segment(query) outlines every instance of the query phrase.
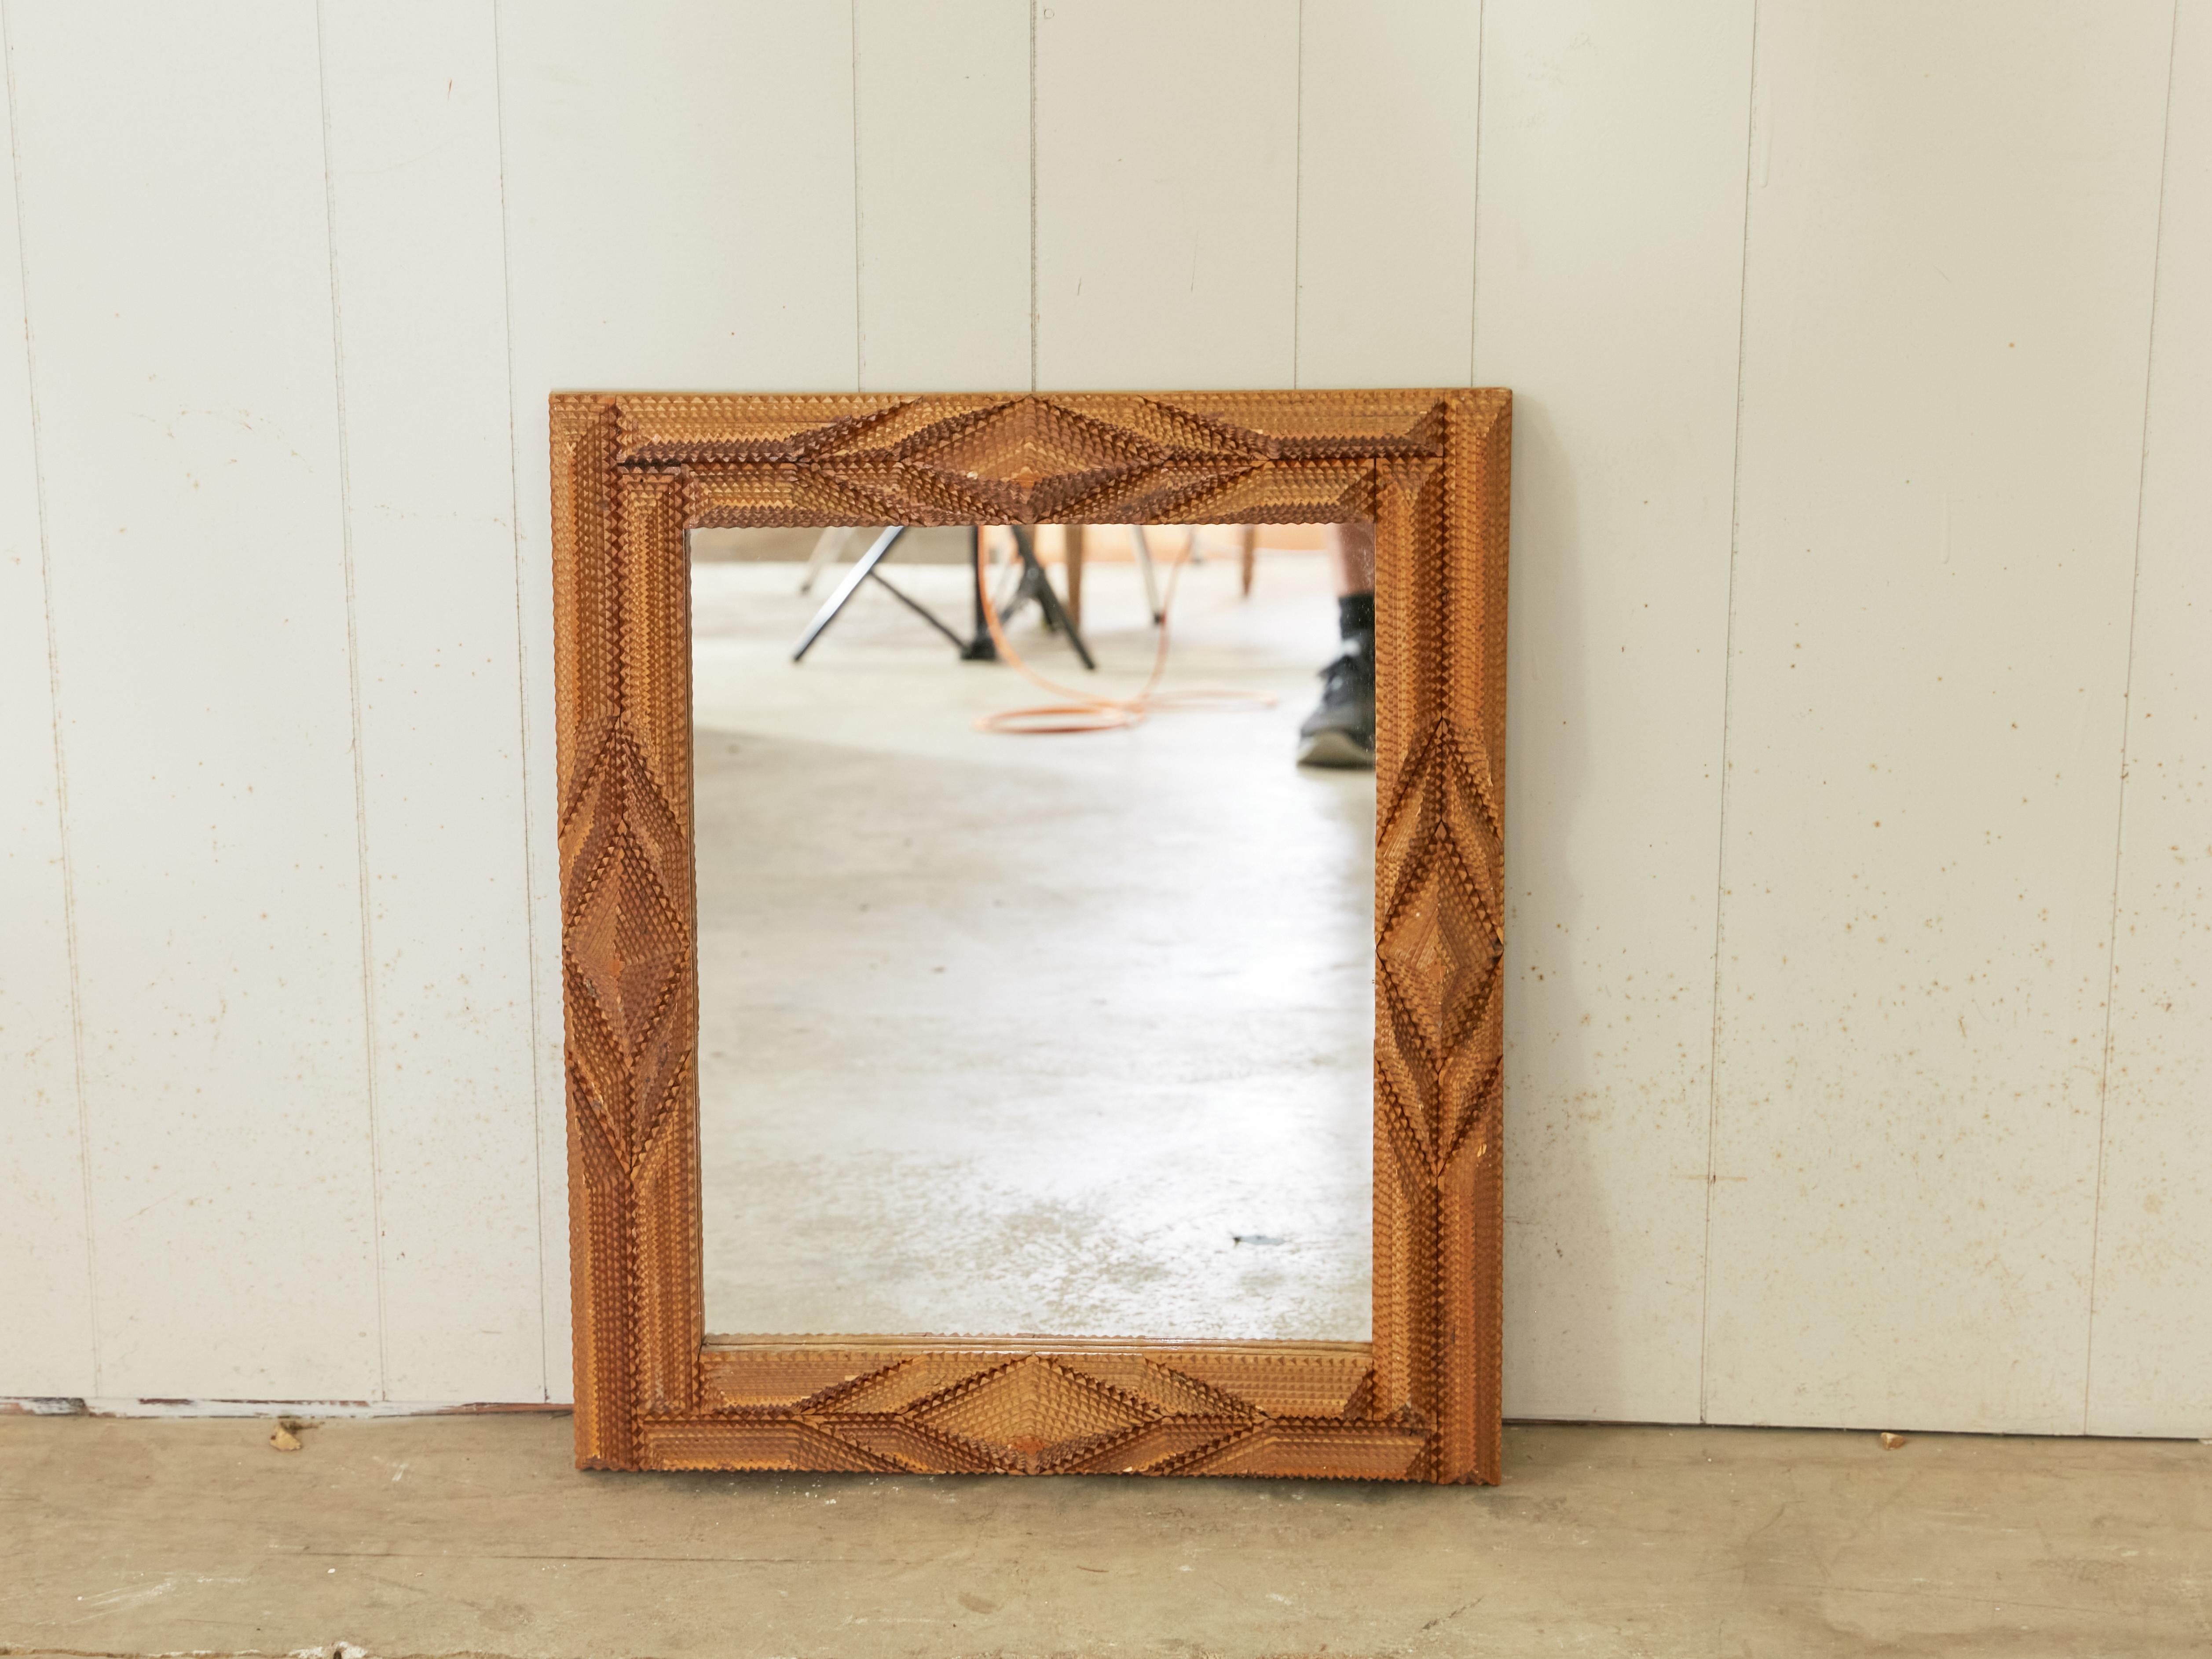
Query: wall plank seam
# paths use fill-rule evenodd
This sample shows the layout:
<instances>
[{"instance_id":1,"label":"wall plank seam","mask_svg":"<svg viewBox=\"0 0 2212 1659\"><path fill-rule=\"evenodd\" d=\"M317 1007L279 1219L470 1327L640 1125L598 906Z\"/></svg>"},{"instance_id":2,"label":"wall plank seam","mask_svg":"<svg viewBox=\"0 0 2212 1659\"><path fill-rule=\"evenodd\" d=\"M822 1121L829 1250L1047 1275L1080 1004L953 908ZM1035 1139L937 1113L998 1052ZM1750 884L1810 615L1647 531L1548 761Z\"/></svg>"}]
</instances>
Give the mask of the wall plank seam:
<instances>
[{"instance_id":1,"label":"wall plank seam","mask_svg":"<svg viewBox=\"0 0 2212 1659\"><path fill-rule=\"evenodd\" d=\"M1711 1044L1707 1070L1709 1088L1698 1373L1699 1421L1710 1421L1709 1358L1711 1313L1713 1208L1718 1171L1717 1168L1727 885L1726 858L1728 812L1731 780L1729 739L1733 712L1737 567L1741 550L1742 460L1753 156L1760 125L1758 45L1759 5L1753 0L1749 13L1749 67L1742 191L1741 248L1738 286L1738 334L1735 359L1736 401L1731 474L1731 507L1726 612L1723 640L1722 726L1719 746L1720 798L1716 827Z\"/></svg>"},{"instance_id":2,"label":"wall plank seam","mask_svg":"<svg viewBox=\"0 0 2212 1659\"><path fill-rule=\"evenodd\" d=\"M381 1211L383 1194L378 1105L378 1047L371 871L369 854L361 664L356 603L350 441L348 416L335 181L331 166L331 120L325 7L318 0L315 19L326 247L329 276L341 558L343 575L364 1029L364 1062L373 1266L376 1314L377 1400L389 1398L389 1370L384 1257L386 1234Z\"/></svg>"},{"instance_id":3,"label":"wall plank seam","mask_svg":"<svg viewBox=\"0 0 2212 1659\"><path fill-rule=\"evenodd\" d=\"M2087 1315L2084 1329L2083 1397L2081 1433L2089 1432L2094 1382L2096 1296L2106 1191L2106 1121L2110 1102L2115 997L2118 992L2118 936L2136 673L2136 639L2141 596L2142 535L2149 449L2149 426L2154 374L2166 201L2170 178L2173 95L2180 8L2176 0L2170 9L2166 82L2160 153L2157 216L2152 245L2150 298L2144 345L2145 361L2130 603L2122 700L2122 734L2118 760L2119 783L2113 841L2112 897L2106 950L2107 963L2104 1038L2099 1073L2096 1163L2094 1173Z\"/></svg>"},{"instance_id":4,"label":"wall plank seam","mask_svg":"<svg viewBox=\"0 0 2212 1659\"><path fill-rule=\"evenodd\" d=\"M1040 295L1039 291L1038 189L1038 107L1037 93L1039 0L1030 0L1028 23L1028 157L1030 291L1029 324L1030 329L1030 392L1034 395L1038 389Z\"/></svg>"},{"instance_id":5,"label":"wall plank seam","mask_svg":"<svg viewBox=\"0 0 2212 1659\"><path fill-rule=\"evenodd\" d=\"M1481 123L1486 83L1484 80L1488 16L1488 0L1481 0L1477 8L1475 66L1476 106L1475 118L1476 143L1472 179L1469 222L1469 289L1468 386L1476 386L1477 324L1480 313L1480 270L1481 172L1486 147L1481 141Z\"/></svg>"},{"instance_id":6,"label":"wall plank seam","mask_svg":"<svg viewBox=\"0 0 2212 1659\"><path fill-rule=\"evenodd\" d=\"M23 351L29 419L56 784L56 798L70 1006L73 1081L78 1123L80 1191L87 1255L87 1295L91 1334L90 1372L94 1395L103 1393L98 1330L99 1278L91 1164L91 1125L85 1073L84 1031L68 805L66 748L62 723L61 682L42 428L38 387L35 331L32 322L27 241L11 5L0 0L0 72L5 76L9 112L9 142L23 315Z\"/></svg>"},{"instance_id":7,"label":"wall plank seam","mask_svg":"<svg viewBox=\"0 0 2212 1659\"><path fill-rule=\"evenodd\" d=\"M503 10L499 0L489 0L493 40L492 67L500 186L501 280L510 451L510 532L514 548L517 649L517 710L520 761L524 780L522 799L523 843L520 850L525 882L530 1012L532 1096L536 1106L535 1151L537 1249L539 1281L541 1397L550 1401L556 1368L551 1348L557 1328L543 1316L551 1287L547 1278L547 1242L544 1236L547 1103L545 1098L544 1042L548 1023L543 1005L539 903L532 850L538 840L538 769L543 762L532 745L529 711L531 674L525 539L520 505L520 444L525 428L516 402L512 226L508 183ZM566 1328L557 1331L565 1343Z\"/></svg>"},{"instance_id":8,"label":"wall plank seam","mask_svg":"<svg viewBox=\"0 0 2212 1659\"><path fill-rule=\"evenodd\" d=\"M849 69L852 94L853 179L854 244L854 391L866 390L866 337L863 272L864 209L861 188L860 48L858 0L848 0Z\"/></svg>"},{"instance_id":9,"label":"wall plank seam","mask_svg":"<svg viewBox=\"0 0 2212 1659\"><path fill-rule=\"evenodd\" d=\"M1296 15L1293 142L1291 355L1290 384L1293 390L1299 386L1303 286L1303 228L1304 128L1305 111L1304 86L1305 58L1304 49L1306 0L1298 0Z\"/></svg>"}]
</instances>

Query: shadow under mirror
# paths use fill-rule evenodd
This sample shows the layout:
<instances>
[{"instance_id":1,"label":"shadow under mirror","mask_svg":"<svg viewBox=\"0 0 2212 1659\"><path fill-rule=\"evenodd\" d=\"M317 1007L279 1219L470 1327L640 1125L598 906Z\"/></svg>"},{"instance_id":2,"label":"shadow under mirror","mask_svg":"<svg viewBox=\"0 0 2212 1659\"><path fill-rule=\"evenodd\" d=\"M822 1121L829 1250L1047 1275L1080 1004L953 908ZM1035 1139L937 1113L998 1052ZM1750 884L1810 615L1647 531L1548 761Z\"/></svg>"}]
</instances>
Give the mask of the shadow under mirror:
<instances>
[{"instance_id":1,"label":"shadow under mirror","mask_svg":"<svg viewBox=\"0 0 2212 1659\"><path fill-rule=\"evenodd\" d=\"M1006 646L1038 674L1091 696L1128 697L1154 669L1166 609L1165 693L1210 688L1232 695L1084 734L1017 735L988 727L1005 711L1067 701L1028 681L980 625L969 530L908 531L873 580L855 574L882 531L694 531L691 554L704 1288L707 1328L716 1333L937 1334L1364 1340L1370 1334L1374 787L1371 770L1295 765L1300 732L1340 640L1331 532L1299 526L1204 528L1089 526L1075 544L1057 527L1014 532L981 532ZM847 601L793 662L827 600ZM1048 616L1041 581L1067 613Z\"/></svg>"}]
</instances>

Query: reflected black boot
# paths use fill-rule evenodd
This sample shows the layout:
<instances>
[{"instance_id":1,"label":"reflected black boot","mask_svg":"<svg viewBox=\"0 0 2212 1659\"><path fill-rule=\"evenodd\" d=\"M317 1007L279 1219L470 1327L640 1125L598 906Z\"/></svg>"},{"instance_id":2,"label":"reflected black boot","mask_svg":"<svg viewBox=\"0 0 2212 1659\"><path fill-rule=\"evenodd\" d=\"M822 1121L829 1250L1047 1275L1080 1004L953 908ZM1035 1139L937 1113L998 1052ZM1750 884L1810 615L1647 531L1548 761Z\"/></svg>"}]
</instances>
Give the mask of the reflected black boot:
<instances>
[{"instance_id":1,"label":"reflected black boot","mask_svg":"<svg viewBox=\"0 0 2212 1659\"><path fill-rule=\"evenodd\" d=\"M1300 726L1299 764L1346 768L1371 768L1374 763L1376 679L1372 594L1359 594L1339 599L1343 639L1339 655L1322 671L1323 690L1317 707Z\"/></svg>"}]
</instances>

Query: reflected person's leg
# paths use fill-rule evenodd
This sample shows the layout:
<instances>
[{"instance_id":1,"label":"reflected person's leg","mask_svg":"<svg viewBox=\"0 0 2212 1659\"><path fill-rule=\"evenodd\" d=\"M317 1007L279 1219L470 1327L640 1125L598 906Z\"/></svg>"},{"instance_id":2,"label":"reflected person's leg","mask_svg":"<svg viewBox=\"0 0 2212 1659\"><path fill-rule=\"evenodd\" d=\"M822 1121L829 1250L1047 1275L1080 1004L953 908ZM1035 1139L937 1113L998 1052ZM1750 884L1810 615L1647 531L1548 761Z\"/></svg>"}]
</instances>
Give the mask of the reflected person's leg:
<instances>
[{"instance_id":1,"label":"reflected person's leg","mask_svg":"<svg viewBox=\"0 0 2212 1659\"><path fill-rule=\"evenodd\" d=\"M1341 643L1338 655L1321 672L1324 687L1318 706L1300 727L1299 764L1370 768L1374 762L1375 701L1374 604L1375 532L1371 521L1328 526L1328 547L1337 595Z\"/></svg>"}]
</instances>

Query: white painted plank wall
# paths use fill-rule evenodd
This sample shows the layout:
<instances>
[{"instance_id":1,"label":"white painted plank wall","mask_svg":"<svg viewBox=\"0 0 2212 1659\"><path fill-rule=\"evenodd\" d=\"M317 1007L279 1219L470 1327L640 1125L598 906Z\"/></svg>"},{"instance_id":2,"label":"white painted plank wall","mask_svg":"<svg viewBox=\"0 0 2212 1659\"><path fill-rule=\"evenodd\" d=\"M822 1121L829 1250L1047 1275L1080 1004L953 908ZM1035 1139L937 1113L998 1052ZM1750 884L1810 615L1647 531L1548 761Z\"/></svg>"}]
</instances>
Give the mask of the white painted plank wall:
<instances>
[{"instance_id":1,"label":"white painted plank wall","mask_svg":"<svg viewBox=\"0 0 2212 1659\"><path fill-rule=\"evenodd\" d=\"M520 445L544 448L544 393L556 388L854 390L857 377L852 10L847 0L706 6L683 0L631 5L617 15L585 0L501 9L510 264Z\"/></svg>"},{"instance_id":2,"label":"white painted plank wall","mask_svg":"<svg viewBox=\"0 0 2212 1659\"><path fill-rule=\"evenodd\" d=\"M9 1345L0 1389L34 1395L82 1396L96 1393L90 1267L70 976L60 805L27 336L25 329L12 144L8 168L0 172L0 1328ZM0 76L0 141L11 132L7 78ZM4 13L0 13L0 53L5 52Z\"/></svg>"},{"instance_id":3,"label":"white painted plank wall","mask_svg":"<svg viewBox=\"0 0 2212 1659\"><path fill-rule=\"evenodd\" d=\"M1054 0L1038 9L1036 67L1037 385L1040 389L1199 389L1289 386L1294 375L1297 220L1297 0L1222 0L1200 7L1165 0Z\"/></svg>"},{"instance_id":4,"label":"white painted plank wall","mask_svg":"<svg viewBox=\"0 0 2212 1659\"><path fill-rule=\"evenodd\" d=\"M1301 0L1297 13L1298 84L1293 140L1297 198L1294 385L1306 388L1467 385L1474 276L1479 87L1485 7L1417 0Z\"/></svg>"},{"instance_id":5,"label":"white painted plank wall","mask_svg":"<svg viewBox=\"0 0 2212 1659\"><path fill-rule=\"evenodd\" d=\"M1698 1417L1729 550L1751 34L1749 0L1656 9L1628 0L1491 0L1486 9L1474 376L1515 390L1509 713L1506 1407L1515 1415L1680 1421Z\"/></svg>"},{"instance_id":6,"label":"white painted plank wall","mask_svg":"<svg viewBox=\"0 0 2212 1659\"><path fill-rule=\"evenodd\" d=\"M2166 7L2079 3L2028 9L2008 4L1762 7L1758 18L1728 738L1705 1412L1712 1420L2061 1432L2081 1427L2122 714L2168 35Z\"/></svg>"},{"instance_id":7,"label":"white painted plank wall","mask_svg":"<svg viewBox=\"0 0 2212 1659\"><path fill-rule=\"evenodd\" d=\"M18 176L38 404L83 1042L99 1392L113 1395L371 1397L380 1385L356 802L316 27L313 9L268 3L196 9L18 2L9 8Z\"/></svg>"},{"instance_id":8,"label":"white painted plank wall","mask_svg":"<svg viewBox=\"0 0 2212 1659\"><path fill-rule=\"evenodd\" d=\"M490 6L434 0L327 0L321 10L323 83L327 132L362 782L362 856L367 880L382 1320L381 1396L399 1401L539 1399L545 1390L539 1182L514 491L495 29Z\"/></svg>"},{"instance_id":9,"label":"white painted plank wall","mask_svg":"<svg viewBox=\"0 0 2212 1659\"><path fill-rule=\"evenodd\" d=\"M506 220L525 751L532 842L529 877L534 928L546 1377L551 1398L570 1398L552 661L547 398L553 391L617 388L817 391L857 389L859 372L851 8L839 0L706 7L678 0L628 9L618 28L604 6L563 0L499 10Z\"/></svg>"},{"instance_id":10,"label":"white painted plank wall","mask_svg":"<svg viewBox=\"0 0 2212 1659\"><path fill-rule=\"evenodd\" d=\"M2212 1347L2205 1328L2212 1276L2212 3L2185 0L2177 14L2145 437L2139 560L2136 571L2111 1041L2098 1223L2087 1429L2093 1433L2212 1435Z\"/></svg>"},{"instance_id":11,"label":"white painted plank wall","mask_svg":"<svg viewBox=\"0 0 2212 1659\"><path fill-rule=\"evenodd\" d=\"M945 0L924 7L902 0L857 0L853 15L859 283L859 384L862 390L961 391L1029 388L1031 383L1030 99L1030 6L1026 0Z\"/></svg>"},{"instance_id":12,"label":"white painted plank wall","mask_svg":"<svg viewBox=\"0 0 2212 1659\"><path fill-rule=\"evenodd\" d=\"M2171 861L2203 813L2202 580L2204 0L2183 10L2157 328L2149 336L2168 9L1759 6L1709 0L1659 19L1616 2L1240 0L1210 8L969 0L923 12L884 0L520 6L247 8L207 18L6 0L35 382L0 365L0 757L8 762L0 1249L33 1345L0 1355L0 1393L440 1399L566 1397L568 1382L544 400L552 389L1501 383L1516 387L1509 1409L1540 1415L2080 1428L2133 1432L2200 1431L2212 1337L2193 1290L2211 1255L2197 1101L2212 1068L2201 870ZM76 1172L63 836L74 876L90 1201ZM2124 848L2102 1209L2094 1183L2117 836ZM2144 509L2126 828L2119 754L2137 499ZM52 614L62 741L44 699ZM33 388L47 464L30 474Z\"/></svg>"}]
</instances>

